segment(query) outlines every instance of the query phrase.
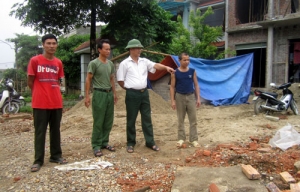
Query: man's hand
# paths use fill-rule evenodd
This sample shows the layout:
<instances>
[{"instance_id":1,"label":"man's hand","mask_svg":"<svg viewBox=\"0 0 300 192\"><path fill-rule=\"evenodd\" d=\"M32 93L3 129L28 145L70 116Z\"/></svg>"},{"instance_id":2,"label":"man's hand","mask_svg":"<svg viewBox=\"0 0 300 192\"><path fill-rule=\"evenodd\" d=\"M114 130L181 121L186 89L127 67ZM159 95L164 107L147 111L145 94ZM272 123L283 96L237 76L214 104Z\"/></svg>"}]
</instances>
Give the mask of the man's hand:
<instances>
[{"instance_id":1,"label":"man's hand","mask_svg":"<svg viewBox=\"0 0 300 192\"><path fill-rule=\"evenodd\" d=\"M85 106L88 108L90 105L90 97L88 95L85 99Z\"/></svg>"},{"instance_id":2,"label":"man's hand","mask_svg":"<svg viewBox=\"0 0 300 192\"><path fill-rule=\"evenodd\" d=\"M173 73L176 71L172 68L168 67L166 67L167 71L172 74Z\"/></svg>"},{"instance_id":3,"label":"man's hand","mask_svg":"<svg viewBox=\"0 0 300 192\"><path fill-rule=\"evenodd\" d=\"M176 110L176 105L175 101L171 101L171 108L174 110Z\"/></svg>"}]
</instances>

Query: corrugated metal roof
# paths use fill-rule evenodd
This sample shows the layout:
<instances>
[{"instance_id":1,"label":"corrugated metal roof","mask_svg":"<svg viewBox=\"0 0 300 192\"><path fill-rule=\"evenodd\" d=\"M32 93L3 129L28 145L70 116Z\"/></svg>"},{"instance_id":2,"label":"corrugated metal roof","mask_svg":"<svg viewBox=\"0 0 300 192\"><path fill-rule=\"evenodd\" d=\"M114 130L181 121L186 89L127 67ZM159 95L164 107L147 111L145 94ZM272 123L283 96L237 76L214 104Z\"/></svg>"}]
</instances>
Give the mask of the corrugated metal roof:
<instances>
[{"instance_id":1,"label":"corrugated metal roof","mask_svg":"<svg viewBox=\"0 0 300 192\"><path fill-rule=\"evenodd\" d=\"M202 3L198 4L198 8L212 6L214 5L225 4L224 0L210 0L208 1L204 2L206 1L202 1L200 2Z\"/></svg>"},{"instance_id":2,"label":"corrugated metal roof","mask_svg":"<svg viewBox=\"0 0 300 192\"><path fill-rule=\"evenodd\" d=\"M184 7L184 5L188 2L180 2L169 1L165 2L161 2L157 4L164 9L164 10L169 11L173 14L177 14L177 9L183 7Z\"/></svg>"}]
</instances>

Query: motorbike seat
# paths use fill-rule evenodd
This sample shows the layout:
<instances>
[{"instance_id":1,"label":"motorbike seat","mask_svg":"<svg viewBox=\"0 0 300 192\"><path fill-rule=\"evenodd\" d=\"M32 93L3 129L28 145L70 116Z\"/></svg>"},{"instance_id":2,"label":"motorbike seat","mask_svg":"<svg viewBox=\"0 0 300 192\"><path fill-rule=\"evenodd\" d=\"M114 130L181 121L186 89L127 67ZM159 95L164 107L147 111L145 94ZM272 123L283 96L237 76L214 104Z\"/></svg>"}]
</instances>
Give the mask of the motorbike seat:
<instances>
[{"instance_id":1,"label":"motorbike seat","mask_svg":"<svg viewBox=\"0 0 300 192\"><path fill-rule=\"evenodd\" d=\"M285 83L279 86L278 85L278 89L282 89L287 88L291 86L291 85L290 81L289 83Z\"/></svg>"},{"instance_id":2,"label":"motorbike seat","mask_svg":"<svg viewBox=\"0 0 300 192\"><path fill-rule=\"evenodd\" d=\"M271 95L272 97L277 98L278 96L278 94L273 92L262 92L265 94Z\"/></svg>"}]
</instances>

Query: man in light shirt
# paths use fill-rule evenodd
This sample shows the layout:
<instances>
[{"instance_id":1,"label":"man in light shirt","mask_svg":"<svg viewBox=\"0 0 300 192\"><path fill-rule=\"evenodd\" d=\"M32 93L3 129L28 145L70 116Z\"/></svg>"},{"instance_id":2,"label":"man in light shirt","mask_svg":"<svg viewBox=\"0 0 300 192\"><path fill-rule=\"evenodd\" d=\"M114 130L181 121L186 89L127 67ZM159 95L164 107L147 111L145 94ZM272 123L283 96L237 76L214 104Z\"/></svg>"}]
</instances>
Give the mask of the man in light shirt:
<instances>
[{"instance_id":1,"label":"man in light shirt","mask_svg":"<svg viewBox=\"0 0 300 192\"><path fill-rule=\"evenodd\" d=\"M124 60L120 63L119 68L117 72L117 79L118 83L122 88L126 90L126 96L125 101L126 105L127 117L126 131L127 137L127 153L134 153L134 147L136 143L136 130L135 123L139 110L141 114L142 128L145 139L146 147L147 147L155 151L160 151L159 147L155 144L153 131L153 127L151 117L151 110L150 105L149 94L147 88L147 82L148 72L155 73L156 69L159 70L166 70L172 74L175 70L162 64L153 62L146 58L141 58L140 55L142 51L143 46L138 39L132 39L127 43L126 49L129 49L130 56Z\"/></svg>"}]
</instances>

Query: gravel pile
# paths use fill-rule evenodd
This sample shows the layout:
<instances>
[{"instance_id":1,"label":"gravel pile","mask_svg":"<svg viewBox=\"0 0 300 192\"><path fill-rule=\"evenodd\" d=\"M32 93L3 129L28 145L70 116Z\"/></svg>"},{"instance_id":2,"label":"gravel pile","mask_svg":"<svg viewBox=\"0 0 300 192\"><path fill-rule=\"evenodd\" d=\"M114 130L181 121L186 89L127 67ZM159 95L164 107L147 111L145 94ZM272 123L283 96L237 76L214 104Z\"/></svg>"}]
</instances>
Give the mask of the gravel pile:
<instances>
[{"instance_id":1,"label":"gravel pile","mask_svg":"<svg viewBox=\"0 0 300 192\"><path fill-rule=\"evenodd\" d=\"M34 130L32 124L32 120L26 120L21 120L5 121L1 123L0 146L2 150L0 160L0 165L1 169L0 176L0 191L16 191L20 192L31 191L109 191L113 192L124 191L170 191L174 178L174 174L176 169L175 165L152 162L152 161L137 154L133 155L132 158L124 158L122 153L124 153L125 149L112 153L107 151L101 160L114 164L110 167L91 170L81 170L61 171L56 169L57 164L49 163L49 143L47 137L46 146L45 163L39 172L33 173L30 172L30 166L32 165L34 152L33 147L33 140ZM93 157L89 150L86 154L73 152L71 155L64 155L70 163L91 159L96 161L100 159ZM82 138L79 140L64 137L62 140L63 153L65 147L73 144L74 142L89 146L91 141L87 138Z\"/></svg>"}]
</instances>

